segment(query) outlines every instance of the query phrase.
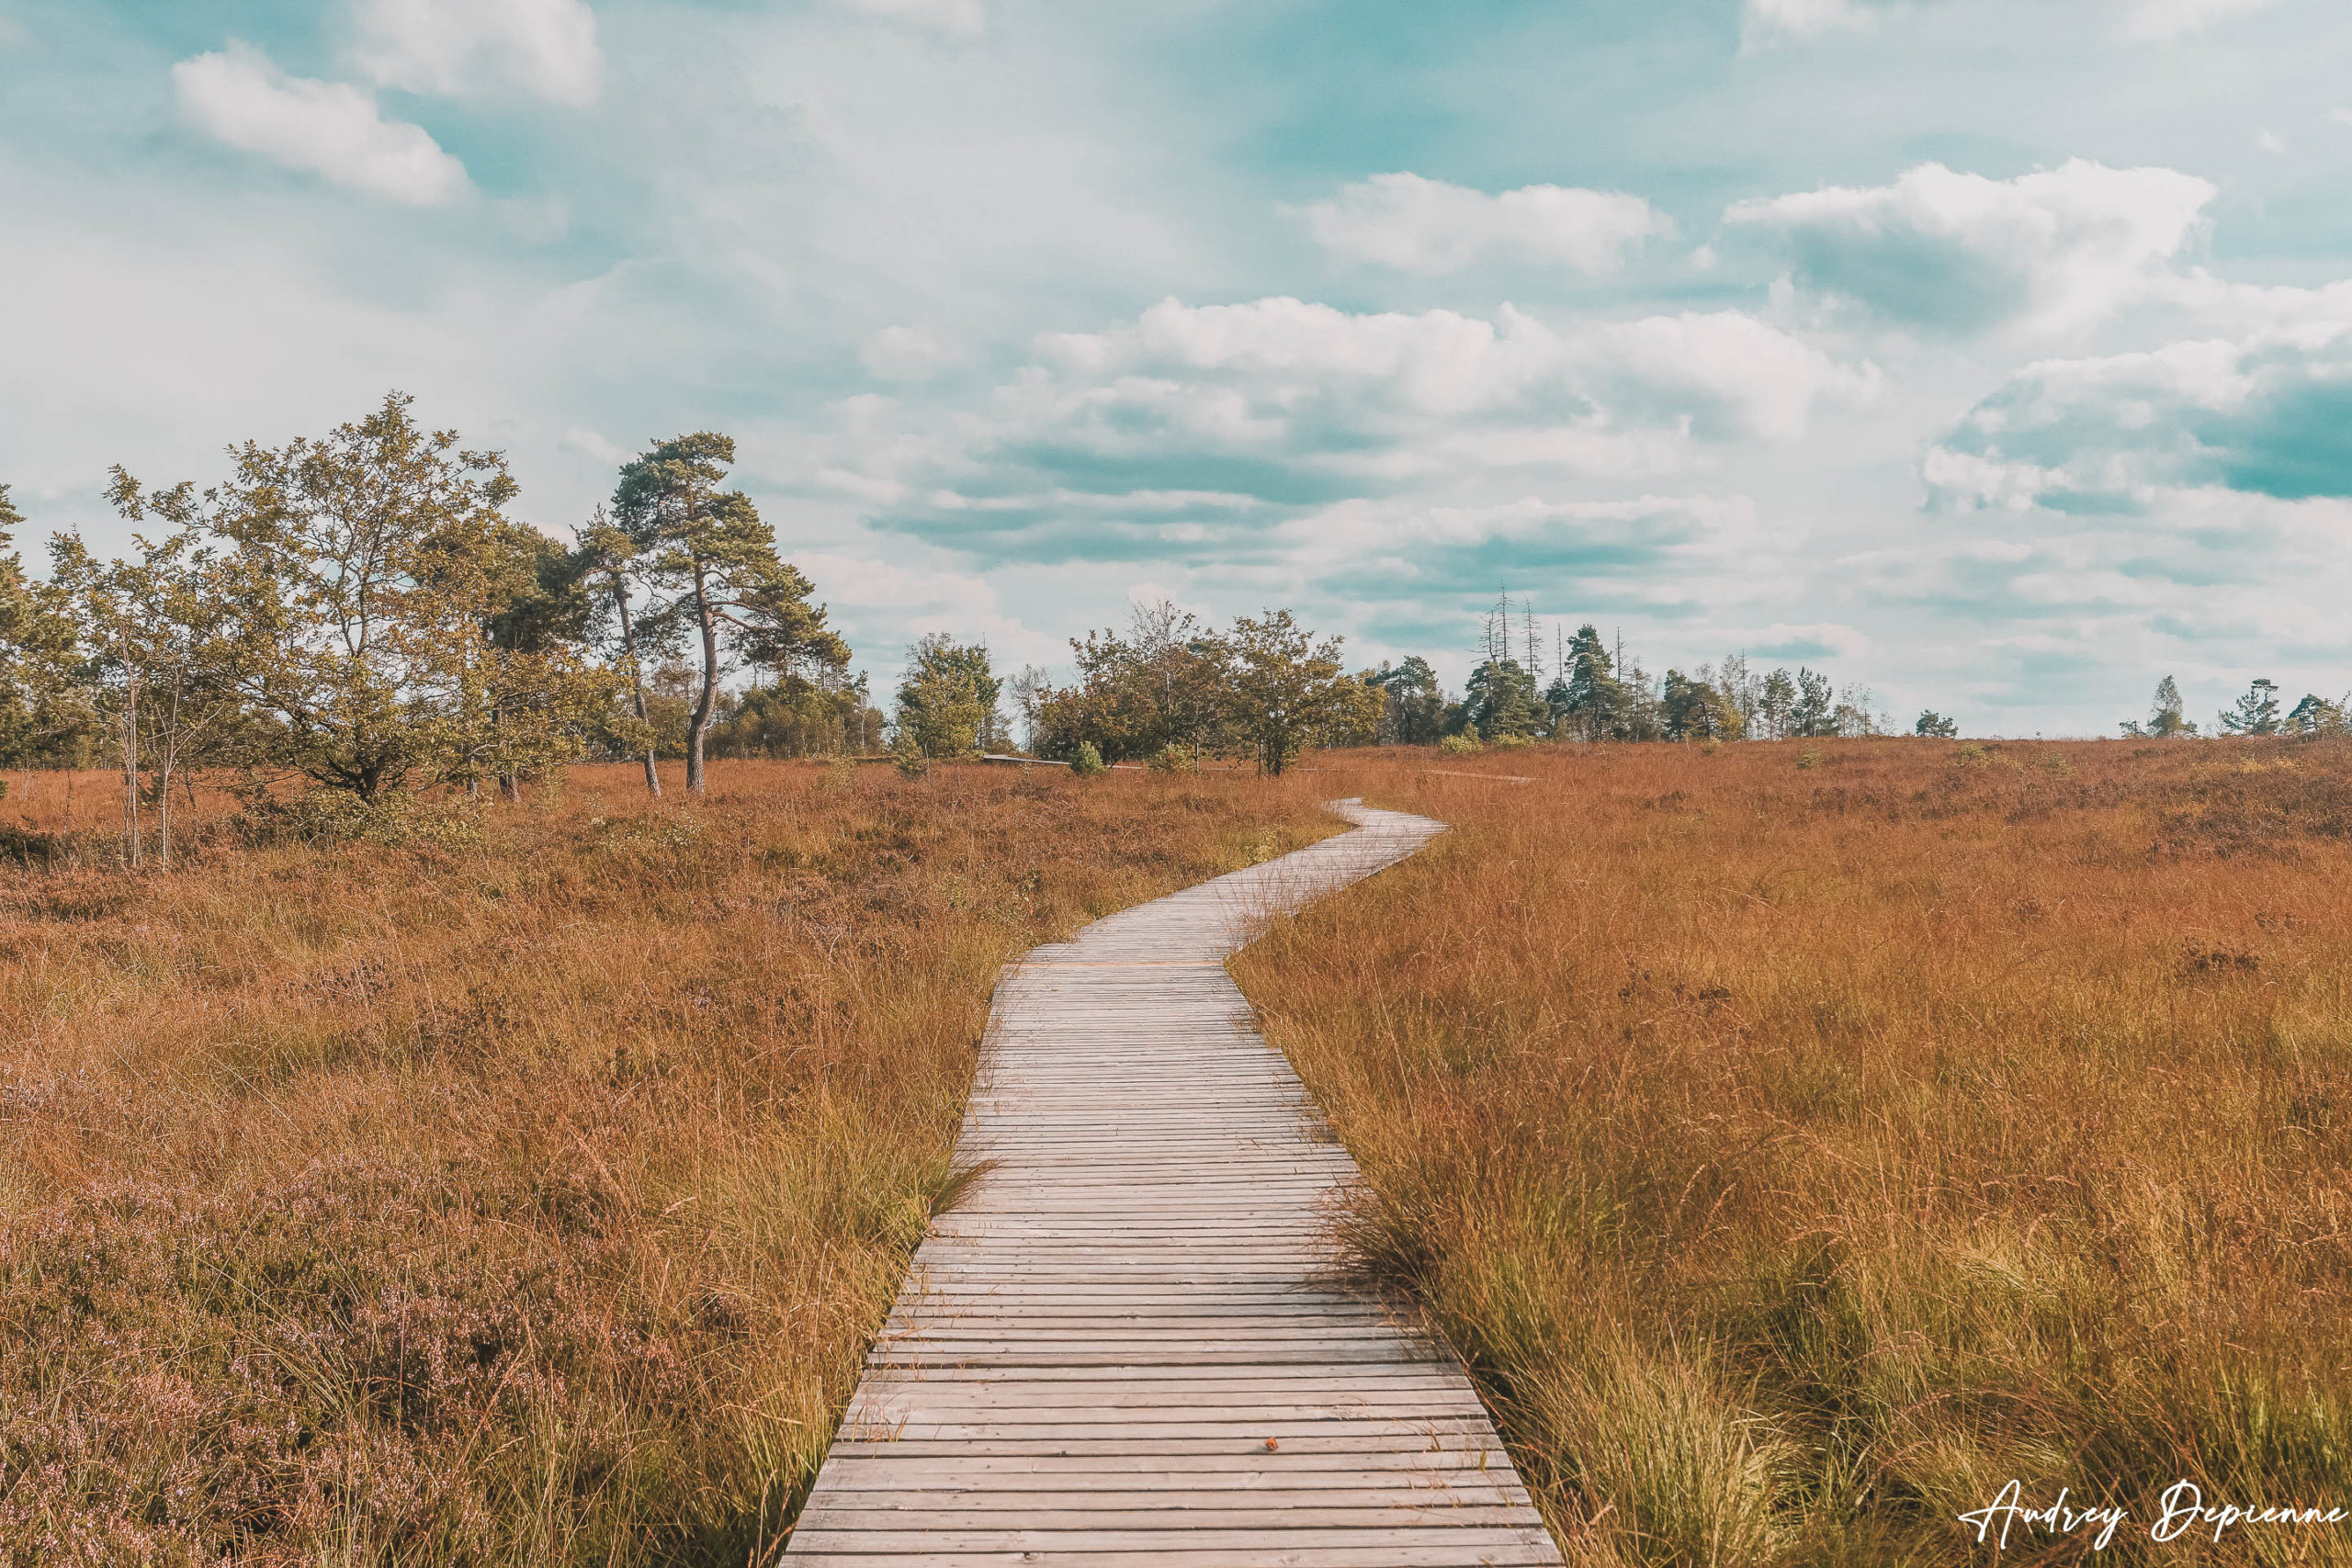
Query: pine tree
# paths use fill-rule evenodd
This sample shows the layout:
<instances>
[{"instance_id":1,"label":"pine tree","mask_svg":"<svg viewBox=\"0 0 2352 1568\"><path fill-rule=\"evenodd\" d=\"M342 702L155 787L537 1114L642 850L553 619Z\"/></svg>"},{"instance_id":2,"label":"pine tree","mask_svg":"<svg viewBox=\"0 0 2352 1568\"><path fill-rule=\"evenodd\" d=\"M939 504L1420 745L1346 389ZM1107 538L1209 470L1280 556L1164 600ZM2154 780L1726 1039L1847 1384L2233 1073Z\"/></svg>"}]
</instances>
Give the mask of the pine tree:
<instances>
[{"instance_id":1,"label":"pine tree","mask_svg":"<svg viewBox=\"0 0 2352 1568\"><path fill-rule=\"evenodd\" d=\"M735 459L734 442L725 434L706 432L682 435L655 446L622 469L612 508L614 521L630 538L645 581L662 600L639 623L639 635L650 648L672 649L692 638L702 676L689 716L686 742L688 787L703 792L705 743L727 674L745 663L787 671L807 661L839 669L848 663L848 647L826 626L824 608L808 604L812 585L779 556L774 532L744 492L719 489Z\"/></svg>"},{"instance_id":2,"label":"pine tree","mask_svg":"<svg viewBox=\"0 0 2352 1568\"><path fill-rule=\"evenodd\" d=\"M2228 733L2250 736L2268 736L2278 734L2280 728L2279 704L2277 684L2265 677L2254 681L2245 694L2220 717L2221 728Z\"/></svg>"}]
</instances>

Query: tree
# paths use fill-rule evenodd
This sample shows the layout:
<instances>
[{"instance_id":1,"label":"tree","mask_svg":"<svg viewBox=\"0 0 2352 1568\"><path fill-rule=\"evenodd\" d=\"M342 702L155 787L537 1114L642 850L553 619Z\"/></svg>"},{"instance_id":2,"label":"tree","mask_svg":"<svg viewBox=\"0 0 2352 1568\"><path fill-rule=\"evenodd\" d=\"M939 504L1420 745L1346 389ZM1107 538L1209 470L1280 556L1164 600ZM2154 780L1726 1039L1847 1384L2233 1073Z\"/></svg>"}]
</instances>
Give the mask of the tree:
<instances>
[{"instance_id":1,"label":"tree","mask_svg":"<svg viewBox=\"0 0 2352 1568\"><path fill-rule=\"evenodd\" d=\"M1040 738L1043 704L1052 696L1052 688L1046 671L1034 664L1025 664L1008 682L1015 711L1022 724L1023 749L1031 755L1036 755Z\"/></svg>"},{"instance_id":2,"label":"tree","mask_svg":"<svg viewBox=\"0 0 2352 1568\"><path fill-rule=\"evenodd\" d=\"M1789 731L1798 738L1818 738L1837 735L1839 731L1838 706L1830 681L1826 676L1802 666L1795 679L1795 700L1789 711Z\"/></svg>"},{"instance_id":3,"label":"tree","mask_svg":"<svg viewBox=\"0 0 2352 1568\"><path fill-rule=\"evenodd\" d=\"M1540 705L1534 677L1514 659L1504 656L1487 659L1473 671L1465 687L1465 713L1470 727L1488 743L1500 739L1531 739L1543 731L1546 716Z\"/></svg>"},{"instance_id":4,"label":"tree","mask_svg":"<svg viewBox=\"0 0 2352 1568\"><path fill-rule=\"evenodd\" d=\"M2120 727L2123 735L2129 738L2151 738L2161 739L2192 737L2197 734L2197 725L2185 719L2183 700L2175 679L2169 674L2161 679L2155 689L2150 719L2144 724L2125 720Z\"/></svg>"},{"instance_id":5,"label":"tree","mask_svg":"<svg viewBox=\"0 0 2352 1568\"><path fill-rule=\"evenodd\" d=\"M2222 728L2233 735L2267 736L2278 734L2280 728L2279 705L2277 683L2266 678L2256 678L2232 708L2219 716Z\"/></svg>"},{"instance_id":6,"label":"tree","mask_svg":"<svg viewBox=\"0 0 2352 1568\"><path fill-rule=\"evenodd\" d=\"M1740 715L1728 697L1707 680L1686 677L1679 670L1668 670L1660 711L1665 738L1676 740L1736 739L1742 728Z\"/></svg>"},{"instance_id":7,"label":"tree","mask_svg":"<svg viewBox=\"0 0 2352 1568\"><path fill-rule=\"evenodd\" d=\"M1566 667L1550 693L1556 732L1562 725L1577 739L1593 741L1621 737L1628 705L1626 690L1616 676L1614 659L1595 626L1589 623L1578 627L1566 650Z\"/></svg>"},{"instance_id":8,"label":"tree","mask_svg":"<svg viewBox=\"0 0 2352 1568\"><path fill-rule=\"evenodd\" d=\"M1776 668L1763 681L1759 689L1758 711L1762 716L1765 737L1775 740L1788 738L1792 732L1793 716L1797 699L1797 686L1785 668Z\"/></svg>"},{"instance_id":9,"label":"tree","mask_svg":"<svg viewBox=\"0 0 2352 1568\"><path fill-rule=\"evenodd\" d=\"M641 733L641 758L648 794L657 799L662 794L653 727L649 716L645 671L632 613L631 597L639 589L635 570L639 552L637 543L628 531L614 525L601 504L577 538L577 558L585 581L602 592L592 625L601 625L605 612L612 617L619 662L629 682L635 719Z\"/></svg>"},{"instance_id":10,"label":"tree","mask_svg":"<svg viewBox=\"0 0 2352 1568\"><path fill-rule=\"evenodd\" d=\"M0 766L77 761L96 734L97 718L82 697L75 678L80 649L68 595L53 584L29 579L13 546L16 533L26 525L6 485L0 485Z\"/></svg>"},{"instance_id":11,"label":"tree","mask_svg":"<svg viewBox=\"0 0 2352 1568\"><path fill-rule=\"evenodd\" d=\"M130 476L118 466L107 496L126 520L137 524L153 516L175 530L158 541L134 533L136 559L99 565L76 537L52 540L53 582L75 605L89 655L84 673L106 697L119 728L126 788L124 827L127 862L135 867L143 862L142 799L152 798L157 808L159 860L166 871L172 863L172 782L184 769L203 763L248 729L232 681L230 608L221 560L204 538L192 484L142 497ZM154 779L152 792L141 786L150 772Z\"/></svg>"},{"instance_id":12,"label":"tree","mask_svg":"<svg viewBox=\"0 0 2352 1568\"><path fill-rule=\"evenodd\" d=\"M207 496L209 528L234 546L219 570L229 617L223 630L232 681L261 723L251 761L291 770L323 786L350 791L370 803L423 770L447 773L472 719L454 707L488 695L463 676L500 608L493 592L509 580L473 555L511 527L502 512L516 491L501 454L463 450L454 431L426 432L410 417L411 399L395 391L367 419L273 450L250 442L235 451L235 479ZM118 492L135 492L135 482L119 474Z\"/></svg>"},{"instance_id":13,"label":"tree","mask_svg":"<svg viewBox=\"0 0 2352 1568\"><path fill-rule=\"evenodd\" d=\"M1379 743L1414 746L1435 745L1442 735L1445 703L1437 677L1427 660L1412 655L1401 664L1393 667L1385 662L1379 671L1366 673L1362 679L1382 690L1385 697L1378 732Z\"/></svg>"},{"instance_id":14,"label":"tree","mask_svg":"<svg viewBox=\"0 0 2352 1568\"><path fill-rule=\"evenodd\" d=\"M1316 640L1285 609L1265 611L1257 618L1237 616L1225 642L1227 715L1236 736L1251 749L1261 769L1272 774L1282 774L1305 749L1333 731L1365 728L1377 694L1343 671L1340 638Z\"/></svg>"},{"instance_id":15,"label":"tree","mask_svg":"<svg viewBox=\"0 0 2352 1568\"><path fill-rule=\"evenodd\" d=\"M2284 726L2286 732L2307 738L2327 735L2341 735L2346 731L2346 703L2327 701L2313 694L2307 694L2288 715Z\"/></svg>"},{"instance_id":16,"label":"tree","mask_svg":"<svg viewBox=\"0 0 2352 1568\"><path fill-rule=\"evenodd\" d=\"M1924 709L1914 726L1914 736L1928 738L1957 738L1959 728L1956 720L1939 714L1932 709Z\"/></svg>"},{"instance_id":17,"label":"tree","mask_svg":"<svg viewBox=\"0 0 2352 1568\"><path fill-rule=\"evenodd\" d=\"M662 602L640 621L639 635L650 647L673 649L691 636L699 656L701 682L688 717L687 786L698 793L704 789L704 743L717 710L722 679L744 662L786 671L805 663L844 668L850 654L845 643L825 626L825 610L808 604L813 587L778 554L775 536L743 491L719 490L735 459L734 442L725 434L705 432L679 436L653 447L622 469L612 509L614 522L629 536L645 581Z\"/></svg>"},{"instance_id":18,"label":"tree","mask_svg":"<svg viewBox=\"0 0 2352 1568\"><path fill-rule=\"evenodd\" d=\"M930 634L909 650L909 669L897 692L898 732L926 758L970 754L994 737L1001 725L995 708L1002 682L992 674L985 644L958 645L944 634Z\"/></svg>"}]
</instances>

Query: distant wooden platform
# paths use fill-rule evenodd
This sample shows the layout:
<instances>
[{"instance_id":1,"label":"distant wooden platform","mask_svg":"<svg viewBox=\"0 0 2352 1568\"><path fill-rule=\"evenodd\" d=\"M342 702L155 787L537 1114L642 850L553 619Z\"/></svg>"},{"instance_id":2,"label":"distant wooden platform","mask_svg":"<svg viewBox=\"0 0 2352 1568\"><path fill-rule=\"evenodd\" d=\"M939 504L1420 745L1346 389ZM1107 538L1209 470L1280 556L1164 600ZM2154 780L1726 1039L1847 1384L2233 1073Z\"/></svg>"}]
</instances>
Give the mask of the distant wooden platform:
<instances>
[{"instance_id":1,"label":"distant wooden platform","mask_svg":"<svg viewBox=\"0 0 2352 1568\"><path fill-rule=\"evenodd\" d=\"M1562 1561L1452 1352L1402 1325L1380 1302L1331 1284L1328 1199L1358 1176L1351 1158L1328 1137L1290 1066L1263 1039L1222 964L1265 912L1295 908L1409 856L1442 825L1345 802L1354 832L1095 922L1069 942L1039 947L1001 984L958 1157L996 1162L923 1242L786 1551L799 1564L1211 1568L1429 1568Z\"/></svg>"}]
</instances>

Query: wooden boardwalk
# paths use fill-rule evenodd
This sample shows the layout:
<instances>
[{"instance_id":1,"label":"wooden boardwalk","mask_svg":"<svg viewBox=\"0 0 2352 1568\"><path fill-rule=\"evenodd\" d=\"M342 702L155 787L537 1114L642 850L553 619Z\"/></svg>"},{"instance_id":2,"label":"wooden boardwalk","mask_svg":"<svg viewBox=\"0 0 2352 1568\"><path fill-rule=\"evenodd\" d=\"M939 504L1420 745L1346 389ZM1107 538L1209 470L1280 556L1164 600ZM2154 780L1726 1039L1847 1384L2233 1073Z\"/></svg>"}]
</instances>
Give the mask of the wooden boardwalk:
<instances>
[{"instance_id":1,"label":"wooden boardwalk","mask_svg":"<svg viewBox=\"0 0 2352 1568\"><path fill-rule=\"evenodd\" d=\"M1189 1568L1559 1563L1560 1559L1457 1360L1371 1300L1330 1282L1328 1199L1357 1175L1352 1160L1322 1132L1297 1077L1258 1032L1223 964L1263 912L1296 907L1408 856L1442 825L1345 803L1354 832L1114 916L1031 954L1001 984L958 1156L995 1163L925 1239L790 1541L786 1556L805 1565L1148 1564Z\"/></svg>"}]
</instances>

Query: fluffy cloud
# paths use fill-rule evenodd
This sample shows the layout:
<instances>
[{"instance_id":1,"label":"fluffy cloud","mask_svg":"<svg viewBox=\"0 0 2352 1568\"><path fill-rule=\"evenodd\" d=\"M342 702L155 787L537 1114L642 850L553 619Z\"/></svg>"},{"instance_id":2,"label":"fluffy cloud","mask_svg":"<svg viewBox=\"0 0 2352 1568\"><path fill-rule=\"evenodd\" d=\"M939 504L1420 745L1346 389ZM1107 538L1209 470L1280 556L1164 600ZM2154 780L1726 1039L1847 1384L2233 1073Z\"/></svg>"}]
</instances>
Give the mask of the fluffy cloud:
<instances>
[{"instance_id":1,"label":"fluffy cloud","mask_svg":"<svg viewBox=\"0 0 2352 1568\"><path fill-rule=\"evenodd\" d=\"M225 51L180 61L172 70L180 109L194 125L222 144L263 156L288 167L316 174L338 184L418 207L447 204L469 190L465 167L418 125L383 119L371 96L351 85L288 76L257 50L234 41Z\"/></svg>"},{"instance_id":2,"label":"fluffy cloud","mask_svg":"<svg viewBox=\"0 0 2352 1568\"><path fill-rule=\"evenodd\" d=\"M356 0L355 57L360 68L379 85L419 93L454 95L510 83L551 102L582 107L596 101L604 70L594 16L583 0Z\"/></svg>"},{"instance_id":3,"label":"fluffy cloud","mask_svg":"<svg viewBox=\"0 0 2352 1568\"><path fill-rule=\"evenodd\" d=\"M2171 262L2199 231L2200 215L2218 189L2201 178L2164 168L2114 169L2075 159L2057 168L2002 181L1955 172L1937 163L1918 166L1886 186L1836 187L1734 205L1725 220L1768 231L1790 246L1799 284L1855 301L1899 321L1951 332L1975 331L2015 321L2055 329L2083 324L2161 288L2172 276Z\"/></svg>"},{"instance_id":4,"label":"fluffy cloud","mask_svg":"<svg viewBox=\"0 0 2352 1568\"><path fill-rule=\"evenodd\" d=\"M1611 271L1648 236L1671 233L1673 225L1639 197L1544 185L1527 186L1493 195L1399 171L1343 186L1336 198L1306 209L1310 230L1320 243L1338 254L1420 275L1442 275L1492 260L1563 266L1591 274Z\"/></svg>"},{"instance_id":5,"label":"fluffy cloud","mask_svg":"<svg viewBox=\"0 0 2352 1568\"><path fill-rule=\"evenodd\" d=\"M1933 497L1948 508L2115 513L2144 512L2161 490L2215 488L2292 501L2352 497L2352 450L2343 433L2352 426L2352 322L2318 319L2243 338L2188 341L2148 352L2038 363L2021 371L1930 448L1922 468Z\"/></svg>"}]
</instances>

